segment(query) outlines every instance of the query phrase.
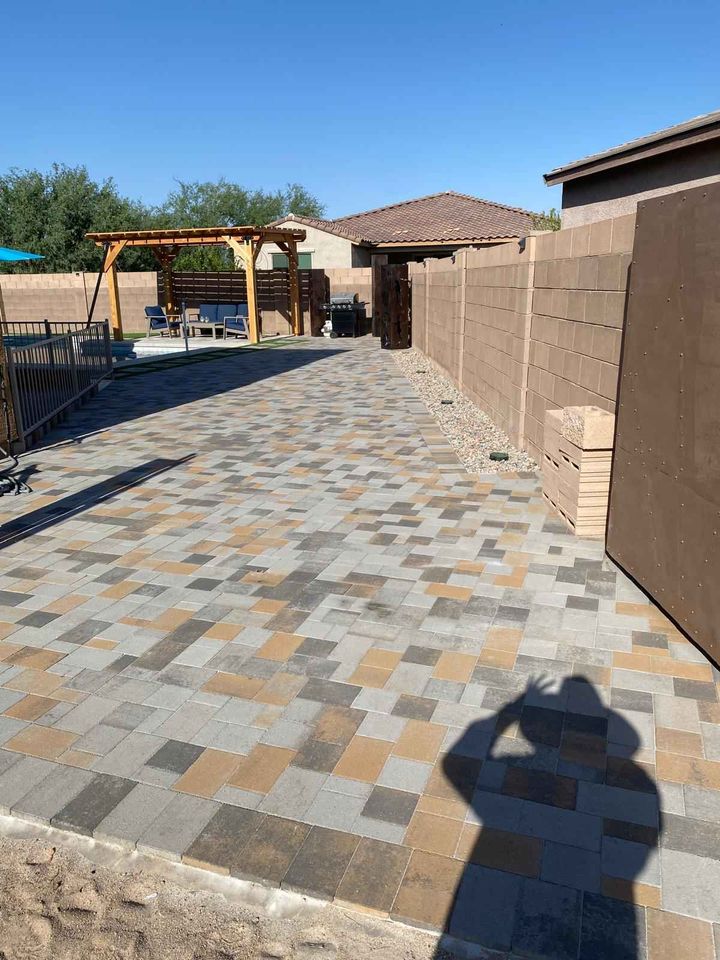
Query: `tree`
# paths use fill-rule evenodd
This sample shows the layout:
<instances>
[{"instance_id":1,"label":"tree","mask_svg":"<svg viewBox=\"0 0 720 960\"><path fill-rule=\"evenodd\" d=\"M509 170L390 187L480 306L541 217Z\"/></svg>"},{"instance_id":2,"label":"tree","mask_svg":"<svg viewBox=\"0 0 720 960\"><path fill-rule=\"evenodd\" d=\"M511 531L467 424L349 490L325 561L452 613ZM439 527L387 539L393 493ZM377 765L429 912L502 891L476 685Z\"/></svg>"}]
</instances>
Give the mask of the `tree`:
<instances>
[{"instance_id":1,"label":"tree","mask_svg":"<svg viewBox=\"0 0 720 960\"><path fill-rule=\"evenodd\" d=\"M532 220L534 230L545 231L556 231L561 229L561 216L555 207L546 212L544 211L538 214L534 214Z\"/></svg>"},{"instance_id":2,"label":"tree","mask_svg":"<svg viewBox=\"0 0 720 960\"><path fill-rule=\"evenodd\" d=\"M179 183L160 207L152 208L121 195L112 179L98 183L92 180L85 166L70 167L56 163L48 172L13 169L0 178L0 244L43 254L45 260L0 265L5 272L44 272L97 271L101 264L103 250L84 238L87 232L182 227L186 226L265 225L290 213L315 217L322 216L323 206L299 184L289 184L285 189L275 191L249 190L223 179L216 182ZM174 263L174 269L197 270L235 269L232 252L224 247L191 247L181 253ZM120 264L122 270L157 270L158 263L148 248L125 248Z\"/></svg>"},{"instance_id":3,"label":"tree","mask_svg":"<svg viewBox=\"0 0 720 960\"><path fill-rule=\"evenodd\" d=\"M103 251L85 237L86 232L143 228L152 218L152 214L142 204L122 197L111 179L98 183L92 180L84 166L70 167L56 163L47 174L38 171L12 169L0 179L0 236L3 244L42 254L45 260L2 265L7 272L62 272L99 270ZM129 250L124 256L123 267L130 270L154 269L154 259L148 250Z\"/></svg>"},{"instance_id":4,"label":"tree","mask_svg":"<svg viewBox=\"0 0 720 960\"><path fill-rule=\"evenodd\" d=\"M200 226L265 225L292 213L303 216L322 217L323 205L299 184L288 184L285 189L267 193L261 190L251 191L222 178L216 182L179 182L177 189L171 192L157 214L158 224L164 227ZM223 247L194 247L183 251L174 262L174 270L223 270L234 269L234 258L231 249Z\"/></svg>"}]
</instances>

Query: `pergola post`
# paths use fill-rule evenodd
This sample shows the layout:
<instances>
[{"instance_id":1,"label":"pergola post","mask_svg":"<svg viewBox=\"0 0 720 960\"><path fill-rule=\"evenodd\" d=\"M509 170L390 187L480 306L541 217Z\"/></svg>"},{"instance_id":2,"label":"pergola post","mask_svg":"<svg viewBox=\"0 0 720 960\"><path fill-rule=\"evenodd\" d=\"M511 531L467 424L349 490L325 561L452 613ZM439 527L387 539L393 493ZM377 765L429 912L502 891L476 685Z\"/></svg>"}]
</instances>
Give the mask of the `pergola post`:
<instances>
[{"instance_id":1,"label":"pergola post","mask_svg":"<svg viewBox=\"0 0 720 960\"><path fill-rule=\"evenodd\" d=\"M111 245L105 260L104 269L107 280L111 326L113 338L117 341L123 341L123 332L120 299L117 272L117 258L127 243L123 239Z\"/></svg>"},{"instance_id":2,"label":"pergola post","mask_svg":"<svg viewBox=\"0 0 720 960\"><path fill-rule=\"evenodd\" d=\"M114 261L106 272L112 333L114 340L119 341L123 341L123 333L121 309L117 273L117 267Z\"/></svg>"},{"instance_id":3,"label":"pergola post","mask_svg":"<svg viewBox=\"0 0 720 960\"><path fill-rule=\"evenodd\" d=\"M172 265L177 255L178 251L175 247L168 246L155 247L153 251L160 264L163 282L163 290L164 308L167 316L177 313L174 301L174 296L172 272Z\"/></svg>"},{"instance_id":4,"label":"pergola post","mask_svg":"<svg viewBox=\"0 0 720 960\"><path fill-rule=\"evenodd\" d=\"M291 328L294 335L299 336L304 335L304 321L301 308L299 282L297 244L293 238L286 241L277 243L278 247L284 251L288 259L289 299Z\"/></svg>"},{"instance_id":5,"label":"pergola post","mask_svg":"<svg viewBox=\"0 0 720 960\"><path fill-rule=\"evenodd\" d=\"M248 305L248 333L250 342L256 344L260 342L260 329L258 313L258 307L257 286L255 264L262 242L253 242L252 238L248 237L241 242L233 237L225 237L226 241L233 251L243 262L245 268Z\"/></svg>"},{"instance_id":6,"label":"pergola post","mask_svg":"<svg viewBox=\"0 0 720 960\"><path fill-rule=\"evenodd\" d=\"M287 244L288 248L289 288L291 323L294 336L301 336L304 332L304 326L300 300L297 247L295 240L289 240Z\"/></svg>"}]
</instances>

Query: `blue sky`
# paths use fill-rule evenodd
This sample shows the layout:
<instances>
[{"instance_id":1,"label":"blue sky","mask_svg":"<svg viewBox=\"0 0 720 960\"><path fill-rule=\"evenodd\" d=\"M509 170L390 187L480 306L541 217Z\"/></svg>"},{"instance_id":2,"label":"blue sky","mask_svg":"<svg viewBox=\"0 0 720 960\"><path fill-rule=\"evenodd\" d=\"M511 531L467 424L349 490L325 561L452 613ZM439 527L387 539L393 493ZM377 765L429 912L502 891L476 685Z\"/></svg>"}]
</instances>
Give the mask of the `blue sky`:
<instances>
[{"instance_id":1,"label":"blue sky","mask_svg":"<svg viewBox=\"0 0 720 960\"><path fill-rule=\"evenodd\" d=\"M125 0L121 3L42 0L6 11L0 74L0 171L12 166L46 168L54 161L86 165L95 178L113 177L124 194L159 203L177 180L213 180L222 176L254 188L276 189L291 180L302 183L325 203L328 216L337 216L449 188L534 210L560 205L560 191L543 186L543 171L720 106L719 4L707 2L530 2L496 3L431 0L368 2L194 0Z\"/></svg>"}]
</instances>

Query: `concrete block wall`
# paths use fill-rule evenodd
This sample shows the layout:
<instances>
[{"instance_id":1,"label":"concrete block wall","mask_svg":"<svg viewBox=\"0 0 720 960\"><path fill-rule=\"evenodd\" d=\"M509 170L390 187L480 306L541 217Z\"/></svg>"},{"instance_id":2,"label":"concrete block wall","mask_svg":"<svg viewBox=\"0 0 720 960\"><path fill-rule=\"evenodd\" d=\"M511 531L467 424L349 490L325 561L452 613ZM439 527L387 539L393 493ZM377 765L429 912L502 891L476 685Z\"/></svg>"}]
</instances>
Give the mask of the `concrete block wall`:
<instances>
[{"instance_id":1,"label":"concrete block wall","mask_svg":"<svg viewBox=\"0 0 720 960\"><path fill-rule=\"evenodd\" d=\"M329 279L331 296L343 293L357 293L359 301L365 301L367 315L370 316L372 311L372 271L370 267L350 267L346 268L326 268L324 272Z\"/></svg>"},{"instance_id":2,"label":"concrete block wall","mask_svg":"<svg viewBox=\"0 0 720 960\"><path fill-rule=\"evenodd\" d=\"M427 354L427 302L426 289L427 273L424 262L409 262L408 267L408 274L411 290L411 304L412 338L413 345L423 352Z\"/></svg>"},{"instance_id":3,"label":"concrete block wall","mask_svg":"<svg viewBox=\"0 0 720 960\"><path fill-rule=\"evenodd\" d=\"M419 341L415 341L416 319L416 299L414 291L412 296L413 324L413 334L414 342L423 342L426 355L446 373L455 383L459 385L461 364L460 355L462 324L460 314L460 304L461 274L458 261L453 258L442 258L424 261L425 281L423 286L424 306L419 308L423 313L424 329L419 331Z\"/></svg>"},{"instance_id":4,"label":"concrete block wall","mask_svg":"<svg viewBox=\"0 0 720 960\"><path fill-rule=\"evenodd\" d=\"M434 260L411 266L413 343L506 431L514 444L529 451L538 461L541 456L545 410L572 405L595 405L614 412L622 333L635 223L634 214L565 230L532 235L523 242L461 252L454 259Z\"/></svg>"},{"instance_id":5,"label":"concrete block wall","mask_svg":"<svg viewBox=\"0 0 720 960\"><path fill-rule=\"evenodd\" d=\"M465 258L464 328L460 388L507 433L514 444L519 444L523 435L530 323L534 237L530 237L522 248L518 243L508 244L485 250L472 250L459 255L460 269Z\"/></svg>"},{"instance_id":6,"label":"concrete block wall","mask_svg":"<svg viewBox=\"0 0 720 960\"><path fill-rule=\"evenodd\" d=\"M595 405L614 413L627 288L636 219L633 214L542 235L536 238L533 299L525 426L525 446L536 459L541 455L545 410L572 405Z\"/></svg>"},{"instance_id":7,"label":"concrete block wall","mask_svg":"<svg viewBox=\"0 0 720 960\"><path fill-rule=\"evenodd\" d=\"M71 320L85 320L93 295L97 274L79 272L60 274L10 274L0 275L0 280L5 316L8 321L44 320L58 321ZM157 276L155 272L118 273L123 325L125 332L137 332L146 328L144 306L158 303ZM106 281L103 277L94 313L95 318L103 320L109 317L109 304Z\"/></svg>"}]
</instances>

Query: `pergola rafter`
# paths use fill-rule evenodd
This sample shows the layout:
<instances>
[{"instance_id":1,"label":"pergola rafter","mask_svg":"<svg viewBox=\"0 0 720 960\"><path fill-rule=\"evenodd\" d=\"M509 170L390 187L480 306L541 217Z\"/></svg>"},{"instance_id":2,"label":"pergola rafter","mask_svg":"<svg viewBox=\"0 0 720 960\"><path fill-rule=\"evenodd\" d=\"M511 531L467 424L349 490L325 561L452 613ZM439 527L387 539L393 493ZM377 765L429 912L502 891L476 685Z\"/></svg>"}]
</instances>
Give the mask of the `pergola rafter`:
<instances>
[{"instance_id":1,"label":"pergola rafter","mask_svg":"<svg viewBox=\"0 0 720 960\"><path fill-rule=\"evenodd\" d=\"M274 243L288 255L291 326L294 335L301 335L303 331L298 275L297 243L305 239L305 230L233 226L92 233L85 236L106 250L102 269L107 277L113 335L117 341L123 338L121 310L117 280L117 258L126 247L147 247L152 249L161 266L166 313L171 314L177 312L172 287L172 263L184 246L227 245L243 263L246 272L248 304L248 326L250 342L257 343L260 339L257 295L256 260L264 242Z\"/></svg>"}]
</instances>

